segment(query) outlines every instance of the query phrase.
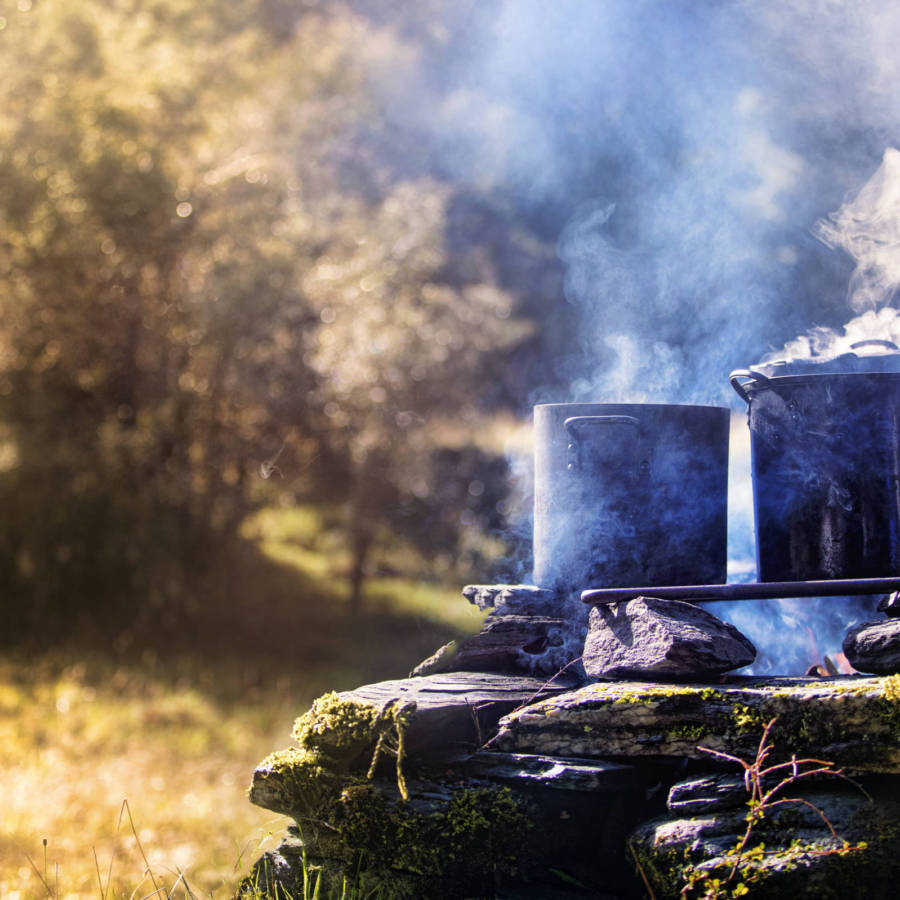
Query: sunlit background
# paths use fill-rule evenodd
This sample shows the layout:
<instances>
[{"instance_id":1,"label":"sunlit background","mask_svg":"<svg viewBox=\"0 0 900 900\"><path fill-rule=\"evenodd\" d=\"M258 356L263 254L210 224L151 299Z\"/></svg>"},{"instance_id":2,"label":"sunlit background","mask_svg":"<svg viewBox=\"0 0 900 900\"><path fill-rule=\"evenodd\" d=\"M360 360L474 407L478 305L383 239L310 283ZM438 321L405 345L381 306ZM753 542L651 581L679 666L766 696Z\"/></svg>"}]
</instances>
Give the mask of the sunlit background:
<instances>
[{"instance_id":1,"label":"sunlit background","mask_svg":"<svg viewBox=\"0 0 900 900\"><path fill-rule=\"evenodd\" d=\"M414 0L0 0L0 702L0 892L4 897L101 896L103 882L130 896L146 870L134 834L169 887L182 877L198 895L225 896L278 823L248 805L244 791L255 762L289 740L290 722L318 692L404 674L445 640L478 629L480 616L458 596L462 583L530 578L529 412L536 401L648 401L729 405L735 412L731 524L732 576L752 578L753 543L742 410L727 377L817 326L838 329L864 309L891 308L896 281L859 305L848 301L856 247L820 226L874 175L889 147L900 145L900 13L889 0L670 0ZM858 611L823 611L825 632L815 635L816 604L802 611L739 612L741 628L764 637L771 667L776 636L799 635L785 654L792 666L815 661ZM891 253L900 239L895 215L882 238Z\"/></svg>"}]
</instances>

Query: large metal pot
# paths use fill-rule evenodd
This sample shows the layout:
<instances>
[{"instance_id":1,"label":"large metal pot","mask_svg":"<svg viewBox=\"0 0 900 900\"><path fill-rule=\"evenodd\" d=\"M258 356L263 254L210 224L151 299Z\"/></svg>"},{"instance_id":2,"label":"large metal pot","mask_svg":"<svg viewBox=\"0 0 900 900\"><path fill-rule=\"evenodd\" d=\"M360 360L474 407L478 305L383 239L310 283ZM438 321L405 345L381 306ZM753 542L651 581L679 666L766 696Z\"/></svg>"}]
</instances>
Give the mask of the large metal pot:
<instances>
[{"instance_id":1,"label":"large metal pot","mask_svg":"<svg viewBox=\"0 0 900 900\"><path fill-rule=\"evenodd\" d=\"M758 572L759 581L799 581L844 578L868 578L900 574L900 370L900 354L859 355L850 352L824 364L808 361L735 371L730 377L734 389L748 403ZM866 342L881 347L886 342Z\"/></svg>"},{"instance_id":2,"label":"large metal pot","mask_svg":"<svg viewBox=\"0 0 900 900\"><path fill-rule=\"evenodd\" d=\"M698 584L724 582L726 569L727 477L729 413L726 408L676 405L567 403L537 405L534 410L535 458L534 576L537 586L566 590L599 587Z\"/></svg>"}]
</instances>

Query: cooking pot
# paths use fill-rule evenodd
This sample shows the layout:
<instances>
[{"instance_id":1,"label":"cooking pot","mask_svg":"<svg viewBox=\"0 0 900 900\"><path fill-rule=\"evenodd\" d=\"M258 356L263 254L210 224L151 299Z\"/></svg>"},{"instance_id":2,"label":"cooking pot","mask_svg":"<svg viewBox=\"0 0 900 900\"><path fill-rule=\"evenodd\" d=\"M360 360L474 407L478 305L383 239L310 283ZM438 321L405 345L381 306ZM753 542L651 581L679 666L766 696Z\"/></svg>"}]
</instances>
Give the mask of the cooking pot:
<instances>
[{"instance_id":1,"label":"cooking pot","mask_svg":"<svg viewBox=\"0 0 900 900\"><path fill-rule=\"evenodd\" d=\"M726 408L659 404L558 403L534 407L535 461L534 578L539 587L568 590L598 587L724 583L726 566L727 473L729 414Z\"/></svg>"},{"instance_id":2,"label":"cooking pot","mask_svg":"<svg viewBox=\"0 0 900 900\"><path fill-rule=\"evenodd\" d=\"M868 578L900 574L900 353L870 353L871 349L898 349L893 343L878 340L855 343L852 352L822 361L781 362L732 372L729 380L748 405L758 573L759 581L799 581L844 578Z\"/></svg>"}]
</instances>

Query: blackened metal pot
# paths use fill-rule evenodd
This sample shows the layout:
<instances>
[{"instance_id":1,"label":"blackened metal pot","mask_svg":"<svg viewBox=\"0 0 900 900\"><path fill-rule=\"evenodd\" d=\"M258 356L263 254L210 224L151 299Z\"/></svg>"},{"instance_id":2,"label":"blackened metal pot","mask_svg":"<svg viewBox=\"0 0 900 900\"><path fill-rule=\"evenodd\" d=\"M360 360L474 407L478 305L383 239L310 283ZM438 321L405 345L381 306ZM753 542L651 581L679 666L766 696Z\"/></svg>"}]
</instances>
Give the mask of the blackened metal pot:
<instances>
[{"instance_id":1,"label":"blackened metal pot","mask_svg":"<svg viewBox=\"0 0 900 900\"><path fill-rule=\"evenodd\" d=\"M724 408L686 405L565 403L537 405L534 410L535 460L534 578L539 587L564 590L598 587L724 583L726 571L729 410Z\"/></svg>"},{"instance_id":2,"label":"blackened metal pot","mask_svg":"<svg viewBox=\"0 0 900 900\"><path fill-rule=\"evenodd\" d=\"M826 372L821 364L814 373L771 377L758 370L739 370L730 376L735 391L748 403L758 574L760 582L883 577L900 574L900 371Z\"/></svg>"}]
</instances>

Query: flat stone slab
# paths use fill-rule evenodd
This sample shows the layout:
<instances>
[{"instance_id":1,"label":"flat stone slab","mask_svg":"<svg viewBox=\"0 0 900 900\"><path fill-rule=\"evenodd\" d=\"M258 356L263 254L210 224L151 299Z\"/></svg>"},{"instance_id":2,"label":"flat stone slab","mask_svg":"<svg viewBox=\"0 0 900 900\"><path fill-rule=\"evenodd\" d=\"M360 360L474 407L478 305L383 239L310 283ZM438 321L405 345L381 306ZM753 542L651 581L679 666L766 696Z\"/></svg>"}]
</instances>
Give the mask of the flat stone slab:
<instances>
[{"instance_id":1,"label":"flat stone slab","mask_svg":"<svg viewBox=\"0 0 900 900\"><path fill-rule=\"evenodd\" d=\"M342 698L371 704L380 710L393 702L399 707L415 702L416 707L410 718L406 737L409 756L414 759L418 756L432 757L472 752L490 738L500 717L523 705L570 690L578 682L561 677L548 684L547 679L485 672L450 672L404 679L385 681L363 686L338 695Z\"/></svg>"},{"instance_id":2,"label":"flat stone slab","mask_svg":"<svg viewBox=\"0 0 900 900\"><path fill-rule=\"evenodd\" d=\"M571 629L564 619L544 616L504 615L486 618L481 631L461 643L448 669L453 671L500 672L529 675L551 675L559 671L580 654L580 649L570 638Z\"/></svg>"},{"instance_id":3,"label":"flat stone slab","mask_svg":"<svg viewBox=\"0 0 900 900\"><path fill-rule=\"evenodd\" d=\"M465 771L470 777L484 779L493 783L507 784L518 788L527 787L549 788L562 791L575 791L581 793L620 793L627 788L644 785L647 779L646 774L635 767L627 764L594 759L551 757L537 755L479 751L464 763Z\"/></svg>"},{"instance_id":4,"label":"flat stone slab","mask_svg":"<svg viewBox=\"0 0 900 900\"><path fill-rule=\"evenodd\" d=\"M559 615L560 607L565 604L565 599L554 591L539 588L532 585L521 585L495 584L493 585L467 585L462 590L463 596L480 610L493 609L521 615L545 615L554 616Z\"/></svg>"},{"instance_id":5,"label":"flat stone slab","mask_svg":"<svg viewBox=\"0 0 900 900\"><path fill-rule=\"evenodd\" d=\"M743 775L719 774L697 776L676 783L670 788L667 801L669 811L684 816L697 816L746 806L749 797Z\"/></svg>"},{"instance_id":6,"label":"flat stone slab","mask_svg":"<svg viewBox=\"0 0 900 900\"><path fill-rule=\"evenodd\" d=\"M469 585L463 588L462 595L481 610L491 610L480 632L460 643L452 659L424 671L489 671L520 675L551 676L565 668L569 674L577 675L582 683L586 680L581 660L588 623L588 609L575 595L567 595L529 585Z\"/></svg>"},{"instance_id":7,"label":"flat stone slab","mask_svg":"<svg viewBox=\"0 0 900 900\"><path fill-rule=\"evenodd\" d=\"M715 766L716 760L700 748L716 750L745 759L754 758L765 723L777 717L771 738L775 745L772 760L789 758L792 753L827 760L852 773L900 773L900 678L838 676L831 678L759 678L732 676L717 684L670 684L624 681L591 684L529 706L501 718L499 731L489 748L510 752L597 758L703 759Z\"/></svg>"}]
</instances>

